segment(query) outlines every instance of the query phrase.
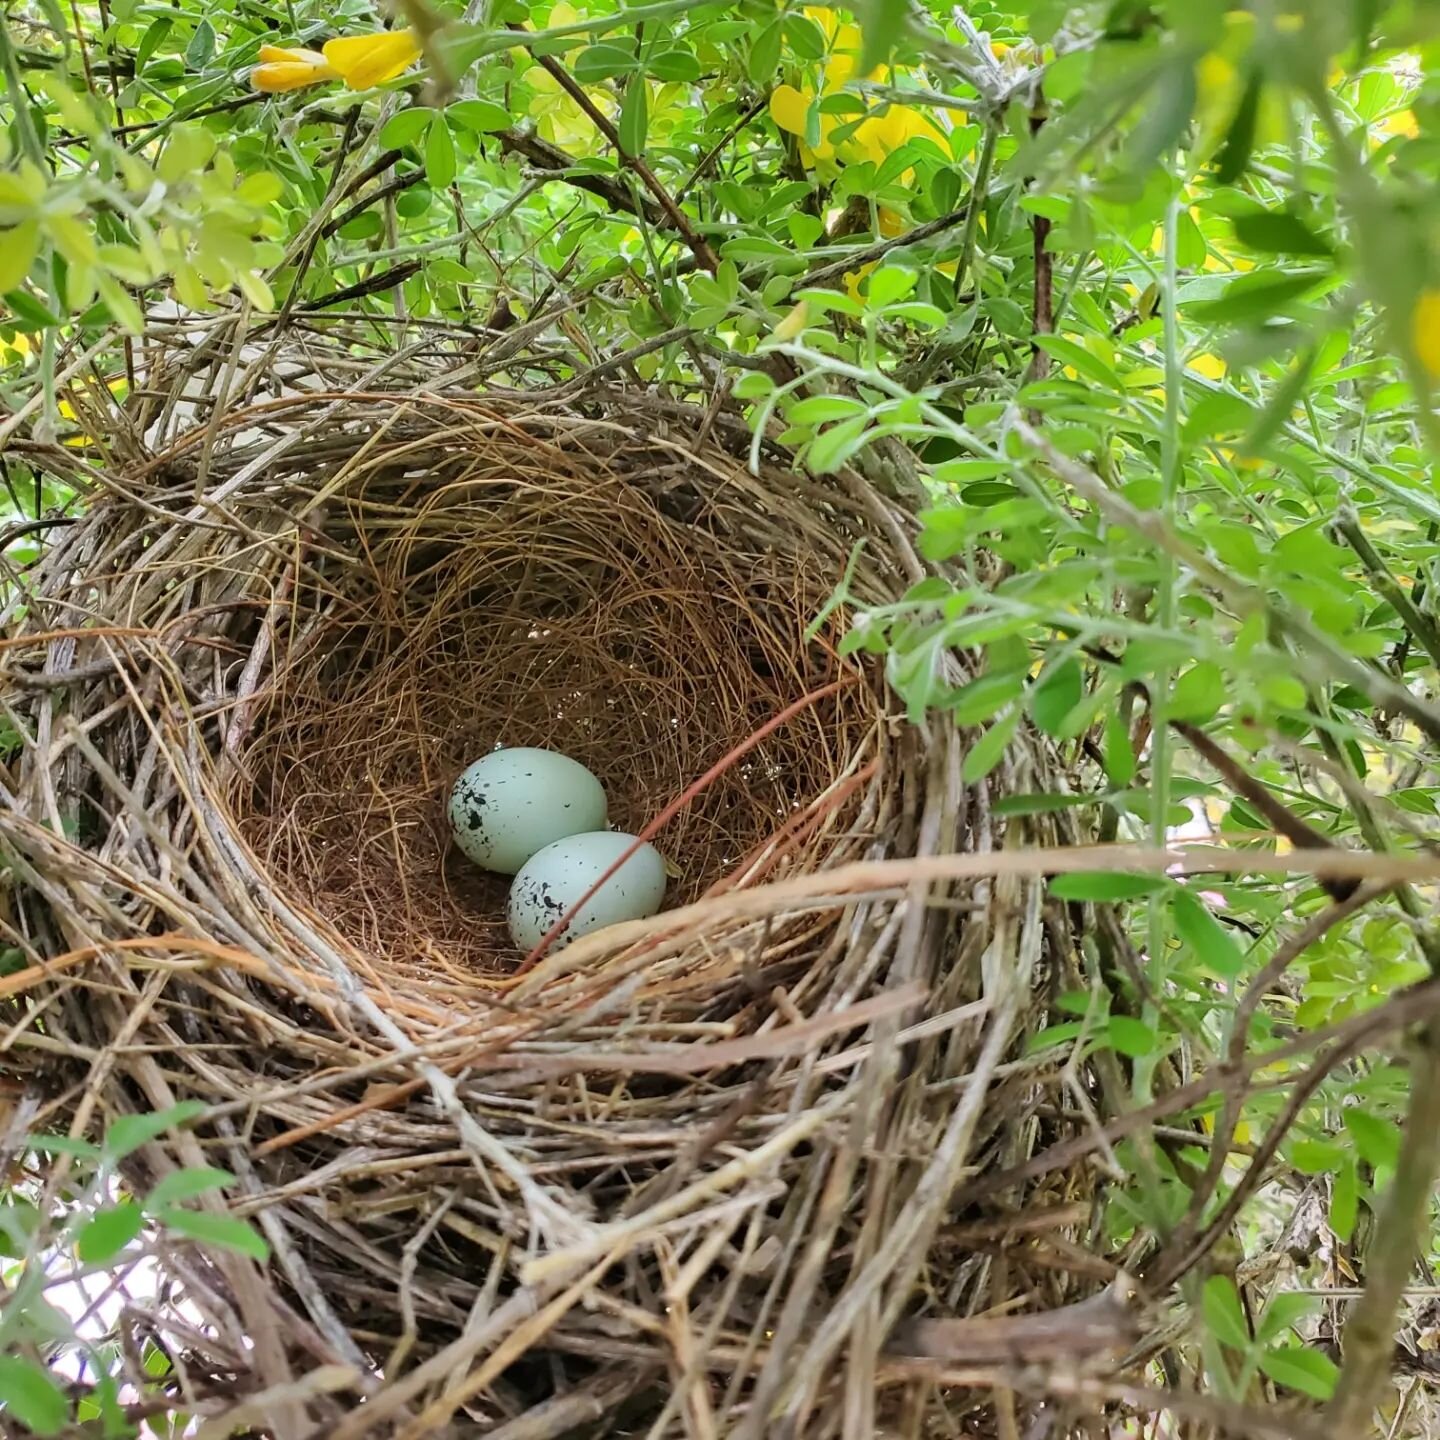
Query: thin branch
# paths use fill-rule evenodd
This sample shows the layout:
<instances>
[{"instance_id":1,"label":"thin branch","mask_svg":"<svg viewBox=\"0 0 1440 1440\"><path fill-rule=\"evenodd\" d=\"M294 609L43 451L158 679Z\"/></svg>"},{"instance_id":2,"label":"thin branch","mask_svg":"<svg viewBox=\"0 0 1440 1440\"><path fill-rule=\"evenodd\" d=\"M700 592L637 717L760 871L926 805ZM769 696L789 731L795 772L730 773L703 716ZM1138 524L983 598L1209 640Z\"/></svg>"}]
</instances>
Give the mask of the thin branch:
<instances>
[{"instance_id":1,"label":"thin branch","mask_svg":"<svg viewBox=\"0 0 1440 1440\"><path fill-rule=\"evenodd\" d=\"M883 258L894 250L932 238L965 222L971 213L972 205L968 199L965 205L934 220L915 227L901 235L855 249L840 259L818 267L801 277L805 286L822 286L852 270Z\"/></svg>"},{"instance_id":2,"label":"thin branch","mask_svg":"<svg viewBox=\"0 0 1440 1440\"><path fill-rule=\"evenodd\" d=\"M626 168L634 172L658 203L674 229L679 233L700 264L711 273L718 271L719 261L710 244L695 229L693 224L649 167L642 155L632 155L625 149L615 126L594 104L584 89L553 56L540 55L534 57L583 111L613 148Z\"/></svg>"},{"instance_id":3,"label":"thin branch","mask_svg":"<svg viewBox=\"0 0 1440 1440\"><path fill-rule=\"evenodd\" d=\"M1359 1435L1369 1431L1372 1415L1390 1381L1396 1314L1419 1251L1435 1178L1440 1169L1440 1030L1427 1026L1412 1065L1410 1094L1404 1137L1394 1180L1384 1200L1366 1262L1366 1291L1343 1330L1343 1361L1335 1396L1326 1414L1336 1436Z\"/></svg>"},{"instance_id":4,"label":"thin branch","mask_svg":"<svg viewBox=\"0 0 1440 1440\"><path fill-rule=\"evenodd\" d=\"M1335 518L1334 527L1355 552L1380 594L1390 603L1411 635L1420 643L1436 666L1440 668L1440 636L1431 620L1422 613L1392 575L1360 526L1357 516L1347 507Z\"/></svg>"},{"instance_id":5,"label":"thin branch","mask_svg":"<svg viewBox=\"0 0 1440 1440\"><path fill-rule=\"evenodd\" d=\"M529 131L512 129L497 134L503 151L520 155L536 168L551 174L563 182L605 201L612 209L642 216L650 224L658 228L670 228L667 216L659 206L634 195L629 188L610 176L575 171L574 159L563 150Z\"/></svg>"}]
</instances>

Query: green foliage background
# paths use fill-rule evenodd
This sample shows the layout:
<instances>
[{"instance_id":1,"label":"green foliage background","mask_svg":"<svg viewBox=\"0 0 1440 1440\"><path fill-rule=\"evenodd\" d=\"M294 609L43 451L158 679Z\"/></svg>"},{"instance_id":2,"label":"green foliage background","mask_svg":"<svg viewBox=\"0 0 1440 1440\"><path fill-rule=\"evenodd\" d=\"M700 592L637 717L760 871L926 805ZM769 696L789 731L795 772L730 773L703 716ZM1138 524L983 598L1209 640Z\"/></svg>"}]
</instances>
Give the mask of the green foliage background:
<instances>
[{"instance_id":1,"label":"green foliage background","mask_svg":"<svg viewBox=\"0 0 1440 1440\"><path fill-rule=\"evenodd\" d=\"M1177 831L1256 851L1296 844L1264 797L1329 844L1383 852L1416 850L1436 829L1438 432L1431 385L1440 367L1440 6L1432 0L1152 0L911 5L872 0L855 15L764 0L406 5L397 17L363 3L57 4L10 5L0 45L0 396L0 440L75 441L77 411L136 385L136 349L157 314L272 312L276 333L341 320L380 349L434 333L474 345L484 381L523 389L595 372L731 399L818 472L918 470L931 490L920 543L960 577L858 618L847 644L880 655L910 715L967 727L969 780L989 773L1022 723L1049 734L1071 763L1066 793L1010 796L1005 811L1071 810L1077 836L1163 841ZM1268 1131L1274 1153L1206 1264L1188 1275L1213 1394L1330 1396L1347 1308L1405 1153L1414 1057L1370 1052L1334 1065L1296 1108L1287 1084L1253 1085L1234 1114L1213 1098L1183 1119L1236 1145L1206 1190L1207 1145L1120 1146L1105 1219L1117 1254L1217 1213ZM1130 1104L1208 1068L1235 1043L1263 1050L1385 1004L1431 972L1433 895L1395 887L1316 937L1247 1010L1238 997L1299 928L1333 903L1314 881L1253 877L1194 885L1090 875L1056 883L1069 900L1122 909L1134 974L1098 925L1091 990L1057 995L1045 1044L1114 1055ZM427 52L417 68L370 91L329 83L272 97L250 87L262 43L313 47L392 24L416 24ZM15 579L73 500L24 449L1 457L9 514L5 559ZM55 1220L46 1264L87 1263L153 1243L101 1164L81 1209L104 1234ZM41 1434L68 1422L68 1402L44 1368L72 1340L61 1326L0 1363L0 1399ZM1232 1277L1318 1196L1323 1216L1285 1286L1262 1276L1263 1312L1244 1314ZM7 1213L14 1254L34 1256L37 1222L17 1189ZM942 661L957 650L979 657L979 678L955 688ZM15 1337L18 1287L0 1316L0 1336ZM88 439L76 461L103 460L103 441ZM496 337L525 335L522 363Z\"/></svg>"}]
</instances>

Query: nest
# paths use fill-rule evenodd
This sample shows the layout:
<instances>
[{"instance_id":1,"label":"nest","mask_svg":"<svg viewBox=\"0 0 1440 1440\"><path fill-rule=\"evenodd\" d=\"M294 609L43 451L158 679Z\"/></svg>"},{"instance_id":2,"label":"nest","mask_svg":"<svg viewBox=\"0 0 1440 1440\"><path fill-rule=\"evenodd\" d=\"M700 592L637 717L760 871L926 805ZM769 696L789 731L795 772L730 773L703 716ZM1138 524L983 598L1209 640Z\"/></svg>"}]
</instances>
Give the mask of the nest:
<instances>
[{"instance_id":1,"label":"nest","mask_svg":"<svg viewBox=\"0 0 1440 1440\"><path fill-rule=\"evenodd\" d=\"M226 1200L269 1240L269 1265L157 1238L181 1302L129 1321L171 1358L175 1406L287 1434L365 1435L768 1434L972 1433L984 1392L949 1392L886 1349L897 1321L1025 1303L1043 1310L1092 1294L1104 1278L1074 1258L1088 1236L1087 1173L1052 1176L1025 1201L1055 1210L1043 1255L1032 1223L1008 1238L1021 1190L970 1200L964 1183L1082 1128L1046 1060L1023 1052L1051 986L1081 984L1065 918L1031 882L869 884L850 862L996 849L991 791L1041 788L1043 752L1023 735L984 786L961 785L961 733L907 723L873 664L840 645L853 609L894 601L922 576L905 514L858 481L815 482L773 456L751 474L741 432L653 398L582 406L513 397L370 392L345 398L293 396L210 418L122 473L96 472L101 492L35 568L5 661L12 720L23 737L0 827L21 886L11 929L28 967L2 982L8 1047L48 1126L94 1131L115 1115L199 1099L205 1115L136 1153L136 1185L183 1164L222 1164L238 1177ZM496 744L549 744L582 760L606 783L616 824L652 835L677 872L666 912L525 963L503 933L503 890L448 847L442 801L459 768Z\"/></svg>"}]
</instances>

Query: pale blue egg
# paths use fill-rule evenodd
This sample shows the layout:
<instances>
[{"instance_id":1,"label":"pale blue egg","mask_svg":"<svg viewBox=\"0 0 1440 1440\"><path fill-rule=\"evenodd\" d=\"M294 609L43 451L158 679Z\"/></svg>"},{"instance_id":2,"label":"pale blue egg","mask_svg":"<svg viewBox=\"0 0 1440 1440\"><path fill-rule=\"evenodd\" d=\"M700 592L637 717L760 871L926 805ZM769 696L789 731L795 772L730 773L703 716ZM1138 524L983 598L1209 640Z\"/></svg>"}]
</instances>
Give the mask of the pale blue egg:
<instances>
[{"instance_id":1,"label":"pale blue egg","mask_svg":"<svg viewBox=\"0 0 1440 1440\"><path fill-rule=\"evenodd\" d=\"M607 824L607 799L602 785L588 769L561 753L540 748L518 747L496 750L470 765L454 784L449 804L449 817L458 847L472 861L490 870L513 875L537 852L556 840L583 832L600 830Z\"/></svg>"},{"instance_id":2,"label":"pale blue egg","mask_svg":"<svg viewBox=\"0 0 1440 1440\"><path fill-rule=\"evenodd\" d=\"M637 837L619 832L604 831L573 835L550 844L530 858L515 877L506 916L515 946L529 952L634 842ZM667 879L664 860L649 843L642 845L583 905L550 947L553 951L586 933L623 921L648 917L661 910Z\"/></svg>"}]
</instances>

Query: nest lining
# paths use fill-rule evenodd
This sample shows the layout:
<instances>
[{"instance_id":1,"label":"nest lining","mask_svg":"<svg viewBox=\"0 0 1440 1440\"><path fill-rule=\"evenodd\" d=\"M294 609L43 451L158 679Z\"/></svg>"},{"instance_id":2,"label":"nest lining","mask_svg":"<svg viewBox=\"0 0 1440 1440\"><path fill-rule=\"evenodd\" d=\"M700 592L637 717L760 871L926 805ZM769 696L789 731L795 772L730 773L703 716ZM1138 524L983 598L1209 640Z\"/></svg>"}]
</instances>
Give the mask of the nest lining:
<instances>
[{"instance_id":1,"label":"nest lining","mask_svg":"<svg viewBox=\"0 0 1440 1440\"><path fill-rule=\"evenodd\" d=\"M881 700L837 655L828 633L807 644L803 631L838 579L833 546L814 553L727 521L723 483L712 498L666 490L664 467L635 476L575 472L576 450L547 443L488 451L436 450L417 476L413 456L330 502L323 526L331 552L344 552L328 601L314 594L318 623L260 703L229 802L268 872L282 875L361 950L400 967L421 963L502 972L516 963L501 921L506 882L469 864L449 841L442 801L459 769L499 744L554 747L587 765L606 786L614 826L638 834L694 780L790 705L844 678L845 692L816 702L740 757L654 837L681 873L669 889L672 904L696 898L714 885L790 866L844 817L805 813L839 776L864 766Z\"/></svg>"},{"instance_id":2,"label":"nest lining","mask_svg":"<svg viewBox=\"0 0 1440 1440\"><path fill-rule=\"evenodd\" d=\"M770 467L756 478L721 444L694 441L670 408L576 410L529 400L370 395L337 404L305 397L233 416L172 445L57 542L37 579L10 666L23 679L17 713L32 737L0 825L25 884L20 925L36 968L9 992L17 1054L27 1042L26 1006L43 1006L46 1050L74 1078L50 1103L88 1117L197 1097L212 1108L201 1132L150 1146L140 1164L226 1163L240 1179L235 1204L262 1224L275 1252L263 1306L232 1264L183 1249L167 1258L206 1317L217 1370L240 1368L252 1393L319 1363L353 1366L350 1387L309 1397L307 1415L336 1434L429 1434L461 1414L488 1431L542 1434L555 1405L679 1435L702 1407L719 1433L759 1437L772 1410L817 1436L840 1435L857 1384L882 1408L929 1413L930 1391L885 1370L878 1329L906 1310L989 1303L987 1259L945 1239L946 1197L967 1164L1010 1163L1071 1120L1034 1118L1049 1094L1042 1059L996 1069L1031 1023L1031 975L1079 975L1060 917L1042 918L1038 887L827 897L824 870L849 859L995 847L986 791L959 784L959 736L896 721L880 677L837 654L834 631L806 632L864 540L849 592L862 605L894 600L916 576L903 519L869 494ZM655 837L681 871L671 903L811 874L817 893L759 917L713 908L704 923L613 946L594 936L521 978L499 925L504 889L446 850L442 799L457 770L493 744L551 744L591 766L608 787L616 823L638 830L726 757L745 749ZM1094 1278L1010 1259L1007 1276L1034 1301L1061 1304ZM921 984L930 1021L900 1050L887 994ZM1045 756L1022 737L993 784L1040 789Z\"/></svg>"}]
</instances>

